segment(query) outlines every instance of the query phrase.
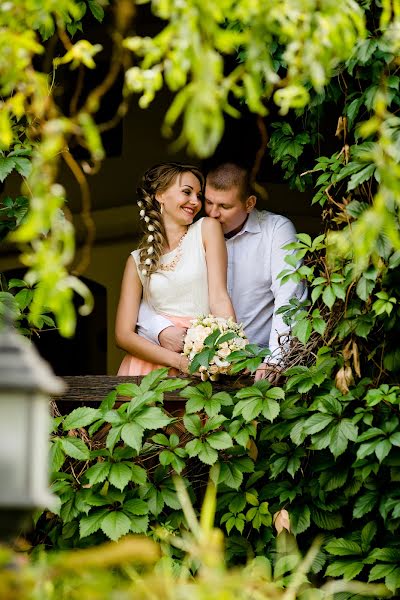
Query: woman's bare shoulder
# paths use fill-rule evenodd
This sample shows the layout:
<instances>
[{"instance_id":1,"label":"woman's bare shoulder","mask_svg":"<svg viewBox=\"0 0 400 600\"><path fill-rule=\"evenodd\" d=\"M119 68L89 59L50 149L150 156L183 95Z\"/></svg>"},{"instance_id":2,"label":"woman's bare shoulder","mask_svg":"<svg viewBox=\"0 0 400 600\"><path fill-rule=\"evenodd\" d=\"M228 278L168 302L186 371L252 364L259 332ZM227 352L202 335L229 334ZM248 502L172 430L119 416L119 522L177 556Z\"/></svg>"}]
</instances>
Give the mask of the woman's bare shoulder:
<instances>
[{"instance_id":1,"label":"woman's bare shoulder","mask_svg":"<svg viewBox=\"0 0 400 600\"><path fill-rule=\"evenodd\" d=\"M211 232L222 231L221 225L217 220L217 219L209 217L204 217L202 221L202 231L205 232Z\"/></svg>"}]
</instances>

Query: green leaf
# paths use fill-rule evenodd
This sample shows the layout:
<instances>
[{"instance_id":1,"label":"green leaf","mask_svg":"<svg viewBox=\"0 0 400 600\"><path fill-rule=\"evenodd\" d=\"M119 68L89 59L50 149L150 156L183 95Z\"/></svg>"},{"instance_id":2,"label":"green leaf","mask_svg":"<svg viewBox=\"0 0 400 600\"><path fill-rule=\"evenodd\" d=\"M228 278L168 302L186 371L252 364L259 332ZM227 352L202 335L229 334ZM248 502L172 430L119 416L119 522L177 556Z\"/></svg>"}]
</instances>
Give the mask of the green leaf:
<instances>
[{"instance_id":1,"label":"green leaf","mask_svg":"<svg viewBox=\"0 0 400 600\"><path fill-rule=\"evenodd\" d=\"M233 402L232 398L228 392L223 391L217 393L212 396L213 399L218 401L221 406L230 406L234 403Z\"/></svg>"},{"instance_id":2,"label":"green leaf","mask_svg":"<svg viewBox=\"0 0 400 600\"><path fill-rule=\"evenodd\" d=\"M191 362L189 366L189 372L192 374L198 370L200 366L208 367L210 360L214 354L214 351L211 349L206 349L201 352L195 355Z\"/></svg>"},{"instance_id":3,"label":"green leaf","mask_svg":"<svg viewBox=\"0 0 400 600\"><path fill-rule=\"evenodd\" d=\"M322 296L323 302L331 309L336 299L336 296L331 286L328 285L324 290Z\"/></svg>"},{"instance_id":4,"label":"green leaf","mask_svg":"<svg viewBox=\"0 0 400 600\"><path fill-rule=\"evenodd\" d=\"M99 462L94 465L88 469L85 473L85 477L92 486L98 483L101 483L107 479L110 469L111 463L107 461Z\"/></svg>"},{"instance_id":5,"label":"green leaf","mask_svg":"<svg viewBox=\"0 0 400 600\"><path fill-rule=\"evenodd\" d=\"M254 420L261 412L263 408L263 402L262 397L253 397L255 396L240 401L235 405L233 413L233 418L239 415L243 416L244 420L247 422Z\"/></svg>"},{"instance_id":6,"label":"green leaf","mask_svg":"<svg viewBox=\"0 0 400 600\"><path fill-rule=\"evenodd\" d=\"M166 505L175 510L177 510L181 509L181 505L176 493L176 491L167 487L163 487L162 490L162 496L164 501Z\"/></svg>"},{"instance_id":7,"label":"green leaf","mask_svg":"<svg viewBox=\"0 0 400 600\"><path fill-rule=\"evenodd\" d=\"M372 177L375 171L376 167L374 163L372 163L363 168L359 172L355 173L351 176L350 180L347 186L347 191L351 191Z\"/></svg>"},{"instance_id":8,"label":"green leaf","mask_svg":"<svg viewBox=\"0 0 400 600\"><path fill-rule=\"evenodd\" d=\"M343 522L341 513L335 512L327 512L313 509L311 516L312 519L318 527L324 530L329 530L329 531L337 529L343 526Z\"/></svg>"},{"instance_id":9,"label":"green leaf","mask_svg":"<svg viewBox=\"0 0 400 600\"><path fill-rule=\"evenodd\" d=\"M198 397L193 397L188 399L185 406L185 410L187 414L190 414L194 413L199 412L204 408L205 400L203 396L196 396Z\"/></svg>"},{"instance_id":10,"label":"green leaf","mask_svg":"<svg viewBox=\"0 0 400 600\"><path fill-rule=\"evenodd\" d=\"M144 429L156 429L162 427L164 427L170 423L172 419L167 416L160 408L156 407L149 407L143 411L135 417L135 424L136 424Z\"/></svg>"},{"instance_id":11,"label":"green leaf","mask_svg":"<svg viewBox=\"0 0 400 600\"><path fill-rule=\"evenodd\" d=\"M303 506L293 506L290 511L290 515L291 527L294 534L295 535L302 533L310 527L310 511L309 506L305 505Z\"/></svg>"},{"instance_id":12,"label":"green leaf","mask_svg":"<svg viewBox=\"0 0 400 600\"><path fill-rule=\"evenodd\" d=\"M174 461L175 457L174 453L169 450L165 450L160 453L159 457L159 461L161 465L166 466L170 464Z\"/></svg>"},{"instance_id":13,"label":"green leaf","mask_svg":"<svg viewBox=\"0 0 400 600\"><path fill-rule=\"evenodd\" d=\"M325 574L327 576L338 577L342 577L347 580L352 580L360 573L364 566L363 562L340 560L341 561L336 561L330 565L328 567Z\"/></svg>"},{"instance_id":14,"label":"green leaf","mask_svg":"<svg viewBox=\"0 0 400 600\"><path fill-rule=\"evenodd\" d=\"M131 526L131 522L128 516L118 511L112 511L107 514L103 519L101 523L101 528L107 537L114 541L116 541L129 532Z\"/></svg>"},{"instance_id":15,"label":"green leaf","mask_svg":"<svg viewBox=\"0 0 400 600\"><path fill-rule=\"evenodd\" d=\"M398 567L390 573L385 577L385 584L388 588L388 589L394 593L400 588L400 568Z\"/></svg>"},{"instance_id":16,"label":"green leaf","mask_svg":"<svg viewBox=\"0 0 400 600\"><path fill-rule=\"evenodd\" d=\"M321 485L325 491L331 491L335 490L344 486L347 480L348 474L348 469L341 470L337 468L333 472L329 471L325 471L321 474L320 479Z\"/></svg>"},{"instance_id":17,"label":"green leaf","mask_svg":"<svg viewBox=\"0 0 400 600\"><path fill-rule=\"evenodd\" d=\"M277 400L278 399L282 399L282 401L285 397L285 393L283 389L278 387L275 387L268 389L265 394L265 398Z\"/></svg>"},{"instance_id":18,"label":"green leaf","mask_svg":"<svg viewBox=\"0 0 400 600\"><path fill-rule=\"evenodd\" d=\"M204 406L205 411L208 416L212 417L216 415L220 412L221 406L220 402L213 397L209 400L207 400Z\"/></svg>"},{"instance_id":19,"label":"green leaf","mask_svg":"<svg viewBox=\"0 0 400 600\"><path fill-rule=\"evenodd\" d=\"M221 432L216 432L211 434L207 437L207 441L209 445L213 448L217 450L223 450L232 446L233 446L233 441L230 435L226 432L219 431Z\"/></svg>"},{"instance_id":20,"label":"green leaf","mask_svg":"<svg viewBox=\"0 0 400 600\"><path fill-rule=\"evenodd\" d=\"M229 487L235 489L239 488L243 480L243 474L236 465L227 463L222 463L220 466L219 483L225 483Z\"/></svg>"},{"instance_id":21,"label":"green leaf","mask_svg":"<svg viewBox=\"0 0 400 600\"><path fill-rule=\"evenodd\" d=\"M27 178L31 172L32 168L32 166L31 162L28 158L20 157L14 157L15 167L17 171L22 177Z\"/></svg>"},{"instance_id":22,"label":"green leaf","mask_svg":"<svg viewBox=\"0 0 400 600\"><path fill-rule=\"evenodd\" d=\"M185 427L192 435L196 436L200 435L201 430L202 428L200 418L198 415L185 415L183 419Z\"/></svg>"},{"instance_id":23,"label":"green leaf","mask_svg":"<svg viewBox=\"0 0 400 600\"><path fill-rule=\"evenodd\" d=\"M320 413L316 413L309 417L306 421L304 425L304 431L308 434L312 435L321 431L330 425L334 419L331 415Z\"/></svg>"},{"instance_id":24,"label":"green leaf","mask_svg":"<svg viewBox=\"0 0 400 600\"><path fill-rule=\"evenodd\" d=\"M112 452L115 445L120 439L123 426L119 425L118 427L113 426L109 432L107 436L106 445L107 448Z\"/></svg>"},{"instance_id":25,"label":"green leaf","mask_svg":"<svg viewBox=\"0 0 400 600\"><path fill-rule=\"evenodd\" d=\"M160 434L156 434L151 438L156 444L164 446L170 446L168 438L163 434L159 433Z\"/></svg>"},{"instance_id":26,"label":"green leaf","mask_svg":"<svg viewBox=\"0 0 400 600\"><path fill-rule=\"evenodd\" d=\"M162 366L162 368L152 371L143 378L140 385L141 392L146 392L150 390L155 388L160 382L168 376L168 368Z\"/></svg>"},{"instance_id":27,"label":"green leaf","mask_svg":"<svg viewBox=\"0 0 400 600\"><path fill-rule=\"evenodd\" d=\"M137 465L133 464L131 466L131 480L135 483L139 485L144 485L147 480L147 474L145 469Z\"/></svg>"},{"instance_id":28,"label":"green leaf","mask_svg":"<svg viewBox=\"0 0 400 600\"><path fill-rule=\"evenodd\" d=\"M88 4L91 12L95 19L101 23L104 17L104 9L101 5L97 0L88 0Z\"/></svg>"},{"instance_id":29,"label":"green leaf","mask_svg":"<svg viewBox=\"0 0 400 600\"><path fill-rule=\"evenodd\" d=\"M120 412L116 410L109 410L103 416L104 420L114 426L117 426L121 425L126 422L126 416Z\"/></svg>"},{"instance_id":30,"label":"green leaf","mask_svg":"<svg viewBox=\"0 0 400 600\"><path fill-rule=\"evenodd\" d=\"M238 391L235 396L236 398L245 399L253 398L262 399L263 395L262 391L258 387L254 386L244 388ZM266 381L265 383L268 389L270 386L269 382Z\"/></svg>"},{"instance_id":31,"label":"green leaf","mask_svg":"<svg viewBox=\"0 0 400 600\"><path fill-rule=\"evenodd\" d=\"M3 182L8 175L14 170L15 166L15 162L14 158L8 158L0 157L0 182Z\"/></svg>"},{"instance_id":32,"label":"green leaf","mask_svg":"<svg viewBox=\"0 0 400 600\"><path fill-rule=\"evenodd\" d=\"M364 444L361 444L357 451L357 458L360 459L360 460L373 453L376 447L379 443L380 439L374 439L369 442Z\"/></svg>"},{"instance_id":33,"label":"green leaf","mask_svg":"<svg viewBox=\"0 0 400 600\"><path fill-rule=\"evenodd\" d=\"M362 551L360 545L353 541L341 538L331 540L327 545L326 543L325 549L331 554L338 556L347 556L351 555L355 556L360 555Z\"/></svg>"},{"instance_id":34,"label":"green leaf","mask_svg":"<svg viewBox=\"0 0 400 600\"><path fill-rule=\"evenodd\" d=\"M148 515L149 509L145 501L140 499L131 499L131 500L124 502L123 508L125 512L127 512L133 515Z\"/></svg>"},{"instance_id":35,"label":"green leaf","mask_svg":"<svg viewBox=\"0 0 400 600\"><path fill-rule=\"evenodd\" d=\"M232 513L236 514L242 512L245 507L246 503L246 498L241 494L239 494L234 496L233 500L229 503L229 509Z\"/></svg>"},{"instance_id":36,"label":"green leaf","mask_svg":"<svg viewBox=\"0 0 400 600\"><path fill-rule=\"evenodd\" d=\"M300 342L304 345L307 343L311 335L313 328L310 320L306 319L302 319L302 320L296 323L293 327L293 335L298 338Z\"/></svg>"},{"instance_id":37,"label":"green leaf","mask_svg":"<svg viewBox=\"0 0 400 600\"><path fill-rule=\"evenodd\" d=\"M103 520L106 515L110 512L106 509L102 509L100 510L96 510L87 516L82 517L79 522L79 531L81 539L90 535L94 533L100 529Z\"/></svg>"},{"instance_id":38,"label":"green leaf","mask_svg":"<svg viewBox=\"0 0 400 600\"><path fill-rule=\"evenodd\" d=\"M33 296L33 290L28 288L20 290L15 296L15 299L21 311L25 310L30 304L32 302Z\"/></svg>"},{"instance_id":39,"label":"green leaf","mask_svg":"<svg viewBox=\"0 0 400 600\"><path fill-rule=\"evenodd\" d=\"M131 399L128 405L126 412L129 417L135 415L135 417L143 411L148 406L154 404L162 398L157 391L153 390L149 390L142 392L141 390L138 395Z\"/></svg>"},{"instance_id":40,"label":"green leaf","mask_svg":"<svg viewBox=\"0 0 400 600\"><path fill-rule=\"evenodd\" d=\"M366 278L362 276L359 280L356 287L356 292L358 296L361 300L366 301L372 292L375 287L375 282Z\"/></svg>"},{"instance_id":41,"label":"green leaf","mask_svg":"<svg viewBox=\"0 0 400 600\"><path fill-rule=\"evenodd\" d=\"M385 458L389 453L392 447L391 443L388 439L384 439L378 443L375 449L375 453L380 463Z\"/></svg>"},{"instance_id":42,"label":"green leaf","mask_svg":"<svg viewBox=\"0 0 400 600\"><path fill-rule=\"evenodd\" d=\"M391 573L397 568L394 564L388 564L384 563L386 564L378 564L372 567L368 579L369 582L372 582L381 579L385 577Z\"/></svg>"},{"instance_id":43,"label":"green leaf","mask_svg":"<svg viewBox=\"0 0 400 600\"><path fill-rule=\"evenodd\" d=\"M399 431L392 434L389 439L391 444L398 447L400 446L400 431Z\"/></svg>"},{"instance_id":44,"label":"green leaf","mask_svg":"<svg viewBox=\"0 0 400 600\"><path fill-rule=\"evenodd\" d=\"M160 514L163 509L164 505L164 501L162 493L153 486L150 487L150 493L146 495L148 506L152 514L156 517ZM139 493L141 496L140 490Z\"/></svg>"},{"instance_id":45,"label":"green leaf","mask_svg":"<svg viewBox=\"0 0 400 600\"><path fill-rule=\"evenodd\" d=\"M378 499L378 494L374 491L370 491L365 494L357 499L354 505L353 512L353 518L360 518L371 511L377 503Z\"/></svg>"},{"instance_id":46,"label":"green leaf","mask_svg":"<svg viewBox=\"0 0 400 600\"><path fill-rule=\"evenodd\" d=\"M81 439L73 437L66 437L61 439L61 445L66 455L79 460L89 460L90 456L89 449Z\"/></svg>"},{"instance_id":47,"label":"green leaf","mask_svg":"<svg viewBox=\"0 0 400 600\"><path fill-rule=\"evenodd\" d=\"M135 397L141 393L139 386L136 384L126 383L122 383L124 384L119 384L116 388L116 393L117 391L118 395L132 398Z\"/></svg>"},{"instance_id":48,"label":"green leaf","mask_svg":"<svg viewBox=\"0 0 400 600\"><path fill-rule=\"evenodd\" d=\"M81 407L76 409L75 409L70 413L68 414L63 423L63 427L64 431L88 426L89 425L99 418L99 413L97 409L88 407Z\"/></svg>"},{"instance_id":49,"label":"green leaf","mask_svg":"<svg viewBox=\"0 0 400 600\"><path fill-rule=\"evenodd\" d=\"M50 472L58 472L61 468L64 463L65 459L65 453L62 446L61 439L57 437L54 441L53 439L50 447L49 460Z\"/></svg>"},{"instance_id":50,"label":"green leaf","mask_svg":"<svg viewBox=\"0 0 400 600\"><path fill-rule=\"evenodd\" d=\"M139 453L141 449L142 445L142 439L144 431L140 425L136 423L127 423L121 427L121 438L126 444L134 449Z\"/></svg>"},{"instance_id":51,"label":"green leaf","mask_svg":"<svg viewBox=\"0 0 400 600\"><path fill-rule=\"evenodd\" d=\"M331 427L330 434L330 441L329 448L335 458L342 454L346 449L348 445L348 440L354 441L357 439L358 429L349 419L342 419L339 423Z\"/></svg>"},{"instance_id":52,"label":"green leaf","mask_svg":"<svg viewBox=\"0 0 400 600\"><path fill-rule=\"evenodd\" d=\"M8 289L17 288L22 288L27 287L27 285L26 281L19 279L15 278L11 278L8 282Z\"/></svg>"},{"instance_id":53,"label":"green leaf","mask_svg":"<svg viewBox=\"0 0 400 600\"><path fill-rule=\"evenodd\" d=\"M131 479L132 472L131 467L124 463L113 463L111 467L108 478L110 483L122 491L126 487L128 483Z\"/></svg>"},{"instance_id":54,"label":"green leaf","mask_svg":"<svg viewBox=\"0 0 400 600\"><path fill-rule=\"evenodd\" d=\"M157 388L157 392L168 392L173 391L184 388L189 385L189 381L178 378L169 378L162 381L158 384Z\"/></svg>"},{"instance_id":55,"label":"green leaf","mask_svg":"<svg viewBox=\"0 0 400 600\"><path fill-rule=\"evenodd\" d=\"M363 552L368 550L372 541L376 535L378 529L377 525L375 521L369 521L363 528L361 532L361 541Z\"/></svg>"},{"instance_id":56,"label":"green leaf","mask_svg":"<svg viewBox=\"0 0 400 600\"><path fill-rule=\"evenodd\" d=\"M149 519L147 515L145 516L135 516L131 518L131 525L130 530L134 533L147 533L148 529L149 521Z\"/></svg>"},{"instance_id":57,"label":"green leaf","mask_svg":"<svg viewBox=\"0 0 400 600\"><path fill-rule=\"evenodd\" d=\"M263 403L262 415L268 420L272 422L278 415L280 411L280 407L278 402L274 400L271 400L266 398Z\"/></svg>"},{"instance_id":58,"label":"green leaf","mask_svg":"<svg viewBox=\"0 0 400 600\"><path fill-rule=\"evenodd\" d=\"M198 458L204 463L209 465L213 465L218 459L218 455L217 451L212 448L207 442L208 441L204 441L203 443L202 441L202 447L198 455Z\"/></svg>"},{"instance_id":59,"label":"green leaf","mask_svg":"<svg viewBox=\"0 0 400 600\"><path fill-rule=\"evenodd\" d=\"M197 439L191 440L186 444L185 449L189 456L193 457L198 455L202 449L202 443L199 439L195 438Z\"/></svg>"}]
</instances>

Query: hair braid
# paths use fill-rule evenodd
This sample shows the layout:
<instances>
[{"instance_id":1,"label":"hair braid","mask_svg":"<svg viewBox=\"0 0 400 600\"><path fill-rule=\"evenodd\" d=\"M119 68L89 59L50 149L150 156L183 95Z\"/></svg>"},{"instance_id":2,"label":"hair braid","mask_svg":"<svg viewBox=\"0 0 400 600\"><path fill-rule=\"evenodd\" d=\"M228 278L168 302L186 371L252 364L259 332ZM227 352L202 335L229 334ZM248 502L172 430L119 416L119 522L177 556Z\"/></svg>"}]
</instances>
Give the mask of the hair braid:
<instances>
[{"instance_id":1,"label":"hair braid","mask_svg":"<svg viewBox=\"0 0 400 600\"><path fill-rule=\"evenodd\" d=\"M165 233L159 205L155 198L155 194L148 191L143 187L138 189L138 192L141 197L141 215L143 219L145 234L142 239L139 247L140 251L139 255L140 259L139 269L140 268L144 276L149 276L157 270L165 241Z\"/></svg>"}]
</instances>

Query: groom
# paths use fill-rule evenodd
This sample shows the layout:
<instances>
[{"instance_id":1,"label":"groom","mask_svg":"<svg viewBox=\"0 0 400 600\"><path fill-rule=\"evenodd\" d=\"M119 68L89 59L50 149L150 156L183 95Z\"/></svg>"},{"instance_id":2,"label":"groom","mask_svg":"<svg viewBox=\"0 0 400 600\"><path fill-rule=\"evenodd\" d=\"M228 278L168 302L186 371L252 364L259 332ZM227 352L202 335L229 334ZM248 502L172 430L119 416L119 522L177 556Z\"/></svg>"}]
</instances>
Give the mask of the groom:
<instances>
[{"instance_id":1,"label":"groom","mask_svg":"<svg viewBox=\"0 0 400 600\"><path fill-rule=\"evenodd\" d=\"M288 335L290 329L284 323L277 311L281 306L288 304L291 298L296 297L300 300L306 299L305 285L288 281L282 285L277 275L289 266L284 259L290 252L281 248L287 244L296 240L294 227L290 220L283 216L266 211L259 211L255 208L256 196L252 193L249 172L235 163L224 163L212 170L207 174L205 193L205 209L207 216L215 218L221 223L226 241L228 254L228 291L236 313L237 321L243 323L244 329L250 342L270 349L272 355L257 369L255 380L267 378L272 382L276 380L280 372L279 361L281 354L278 337ZM137 330L139 334L177 352L181 351L186 330L172 325L167 319L154 313L143 304L139 313Z\"/></svg>"}]
</instances>

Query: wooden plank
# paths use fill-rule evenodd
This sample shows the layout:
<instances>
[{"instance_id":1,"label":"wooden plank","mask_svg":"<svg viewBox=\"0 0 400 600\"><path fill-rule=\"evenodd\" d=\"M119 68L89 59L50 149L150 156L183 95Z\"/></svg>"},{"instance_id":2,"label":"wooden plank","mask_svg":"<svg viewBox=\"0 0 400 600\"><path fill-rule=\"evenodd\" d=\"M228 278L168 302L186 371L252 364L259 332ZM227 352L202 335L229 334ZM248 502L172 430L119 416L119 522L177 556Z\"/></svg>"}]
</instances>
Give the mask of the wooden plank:
<instances>
[{"instance_id":1,"label":"wooden plank","mask_svg":"<svg viewBox=\"0 0 400 600\"><path fill-rule=\"evenodd\" d=\"M133 383L140 384L143 376L115 376L99 375L95 376L89 375L87 376L64 376L63 379L66 383L68 387L63 396L55 399L57 404L65 402L72 403L100 403L108 393L121 383ZM250 377L223 377L220 381L213 383L214 393L221 391L234 392L243 387L251 385L254 380ZM164 396L166 400L171 401L182 402L182 398L179 395L179 390L172 392L166 392ZM201 381L197 378L190 379L195 386Z\"/></svg>"}]
</instances>

